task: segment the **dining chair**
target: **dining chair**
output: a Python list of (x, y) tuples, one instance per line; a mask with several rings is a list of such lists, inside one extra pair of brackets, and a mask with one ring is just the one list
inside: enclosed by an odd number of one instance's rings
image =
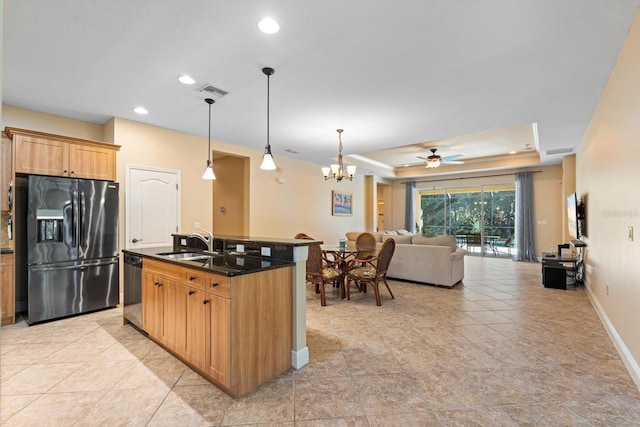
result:
[(347, 299), (350, 299), (350, 291), (349, 283), (352, 279), (358, 286), (358, 287), (366, 292), (367, 284), (371, 284), (374, 289), (376, 301), (376, 305), (380, 307), (381, 303), (379, 288), (379, 283), (383, 282), (388, 290), (392, 299), (395, 298), (386, 279), (387, 271), (395, 250), (395, 241), (392, 239), (387, 239), (383, 244), (381, 249), (377, 257), (370, 257), (366, 259), (358, 260), (362, 265), (351, 269), (347, 272), (348, 278), (346, 288)]
[[(320, 244), (313, 244), (308, 247), (308, 255), (306, 263), (306, 281), (315, 285), (316, 293), (320, 292), (321, 305), (326, 306), (325, 284), (341, 284), (341, 271), (334, 262), (324, 257)], [(343, 294), (341, 288), (339, 293)]]
[(361, 259), (365, 259), (369, 257), (375, 256), (376, 250), (376, 246), (377, 242), (376, 238), (372, 233), (368, 232), (363, 232), (357, 236), (355, 243), (357, 251), (356, 258)]

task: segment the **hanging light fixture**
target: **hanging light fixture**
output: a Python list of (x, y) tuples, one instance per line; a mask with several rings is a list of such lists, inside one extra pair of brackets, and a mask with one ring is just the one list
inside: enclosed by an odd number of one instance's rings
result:
[(323, 167), (322, 170), (325, 180), (331, 179), (332, 178), (339, 182), (343, 179), (353, 180), (353, 177), (356, 171), (356, 166), (351, 165), (347, 166), (345, 175), (345, 169), (343, 163), (343, 158), (342, 154), (343, 144), (341, 140), (341, 135), (344, 129), (337, 129), (339, 137), (339, 149), (338, 164), (333, 164), (328, 167)]
[(215, 101), (210, 98), (206, 98), (205, 101), (209, 106), (209, 123), (208, 146), (208, 155), (207, 166), (203, 175), (201, 179), (208, 180), (215, 180), (216, 178), (212, 167), (211, 156), (211, 106)]
[(269, 107), (270, 85), (269, 87), (270, 80), (270, 76), (274, 74), (275, 70), (269, 67), (266, 67), (261, 70), (267, 77), (267, 145), (266, 145), (260, 169), (267, 170), (275, 170), (276, 166), (272, 155), (271, 150), (269, 139)]

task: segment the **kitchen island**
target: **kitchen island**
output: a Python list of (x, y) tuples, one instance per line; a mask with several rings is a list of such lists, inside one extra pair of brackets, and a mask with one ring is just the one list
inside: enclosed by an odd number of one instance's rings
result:
[[(178, 244), (167, 248), (124, 249), (125, 256), (137, 256), (142, 258), (141, 281), (141, 328), (153, 340), (231, 396), (240, 396), (292, 367), (299, 368), (308, 363), (308, 351), (304, 337), (306, 327), (305, 316), (304, 268), (309, 241), (243, 239), (235, 239), (215, 242), (226, 251), (205, 251)], [(125, 271), (125, 294), (129, 285)], [(127, 318), (125, 301), (125, 323)]]

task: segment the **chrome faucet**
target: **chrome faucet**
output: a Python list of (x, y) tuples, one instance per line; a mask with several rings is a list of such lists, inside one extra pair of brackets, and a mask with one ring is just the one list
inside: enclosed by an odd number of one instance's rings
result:
[(202, 234), (196, 233), (192, 233), (188, 235), (188, 237), (193, 238), (197, 238), (207, 245), (208, 251), (213, 253), (214, 238), (213, 234), (209, 231), (204, 229), (201, 229), (201, 231), (207, 233), (208, 237), (204, 237)]

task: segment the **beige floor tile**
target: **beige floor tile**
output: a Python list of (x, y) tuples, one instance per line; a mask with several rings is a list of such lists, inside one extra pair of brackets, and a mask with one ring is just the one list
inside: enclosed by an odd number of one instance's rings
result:
[(11, 396), (3, 395), (0, 401), (0, 424), (4, 425), (9, 419), (39, 397), (42, 395), (40, 394), (31, 394), (29, 395), (17, 395)]
[(274, 422), (289, 422), (294, 421), (294, 381), (270, 381), (247, 395), (236, 399), (232, 403), (223, 418), (222, 425), (225, 426), (244, 424)]
[(0, 393), (2, 396), (40, 393), (47, 393), (55, 386), (78, 370), (80, 366), (74, 363), (62, 363), (60, 364), (39, 364), (31, 365), (12, 376), (0, 384)]
[(73, 425), (91, 408), (97, 403), (104, 394), (104, 392), (84, 392), (80, 393), (48, 393), (40, 396), (23, 409), (7, 420), (7, 425), (24, 426), (40, 426), (44, 425), (55, 426), (69, 426)]
[[(289, 370), (245, 396), (233, 400), (131, 326), (122, 324), (122, 307), (28, 327), (24, 321), (2, 328), (0, 336), (0, 407), (3, 425), (142, 425), (320, 426), (573, 425), (640, 425), (640, 393), (613, 346), (584, 289), (567, 291), (546, 289), (540, 284), (540, 264), (468, 256), (465, 262), (467, 280), (451, 289), (397, 281), (390, 282), (397, 299), (391, 301), (382, 289), (382, 307), (376, 307), (372, 293), (354, 293), (351, 302), (331, 293), (326, 307), (321, 307), (314, 291), (307, 289), (307, 339), (311, 363), (300, 370)], [(79, 403), (65, 411), (77, 397)]]
[(295, 415), (296, 421), (301, 420), (354, 417), (363, 416), (364, 412), (356, 394), (355, 389), (350, 377), (334, 377), (314, 378), (309, 377), (302, 379), (297, 379), (295, 387)]
[(169, 393), (151, 419), (148, 426), (216, 426), (220, 425), (224, 414), (234, 400), (211, 384), (204, 385), (177, 386)]
[(417, 387), (406, 374), (398, 374), (396, 375), (378, 375), (354, 376), (353, 381), (355, 385), (358, 396), (361, 402), (366, 415), (383, 415), (409, 413), (425, 411), (425, 400), (423, 395), (419, 393)]

